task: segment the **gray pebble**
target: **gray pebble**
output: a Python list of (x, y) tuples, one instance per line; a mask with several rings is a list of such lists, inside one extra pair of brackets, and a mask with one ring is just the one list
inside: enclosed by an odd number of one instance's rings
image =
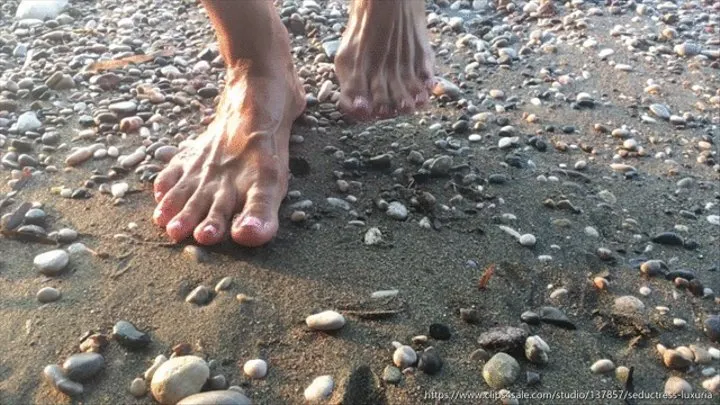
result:
[(60, 299), (61, 295), (60, 291), (52, 287), (44, 287), (37, 292), (36, 296), (37, 300), (41, 303), (47, 303), (56, 301)]
[(382, 380), (387, 382), (391, 384), (397, 384), (401, 381), (402, 377), (402, 373), (400, 369), (392, 365), (388, 365), (384, 368), (382, 376)]
[(212, 292), (207, 286), (200, 285), (193, 290), (185, 299), (186, 302), (191, 303), (198, 305), (204, 305), (209, 302), (212, 296)]
[(203, 405), (207, 404), (218, 405), (251, 405), (252, 401), (245, 395), (235, 390), (217, 390), (215, 391), (211, 391), (195, 394), (184, 398), (177, 403), (177, 405)]
[(518, 379), (520, 372), (520, 366), (514, 358), (506, 353), (501, 352), (494, 355), (484, 366), (482, 372), (483, 377), (488, 385), (495, 389), (500, 389), (511, 385)]
[(136, 398), (143, 397), (147, 392), (147, 385), (144, 379), (139, 377), (134, 379), (131, 383), (129, 388), (129, 392)]
[(104, 368), (105, 364), (103, 356), (98, 353), (90, 352), (84, 353), (75, 354), (67, 358), (62, 367), (67, 377), (72, 380), (80, 382), (91, 378), (95, 376)]
[(401, 221), (407, 219), (408, 215), (408, 209), (401, 203), (397, 201), (394, 201), (389, 204), (386, 214), (391, 218)]
[(67, 252), (60, 249), (49, 251), (35, 256), (33, 263), (40, 273), (49, 276), (56, 276), (69, 264), (69, 256)]
[(79, 396), (83, 394), (84, 390), (82, 385), (76, 382), (69, 380), (64, 374), (60, 366), (54, 364), (46, 366), (43, 370), (43, 374), (46, 380), (59, 391), (69, 396)]

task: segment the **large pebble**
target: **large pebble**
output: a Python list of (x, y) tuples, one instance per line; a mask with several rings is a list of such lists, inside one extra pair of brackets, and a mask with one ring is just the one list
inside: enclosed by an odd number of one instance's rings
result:
[(65, 250), (60, 249), (49, 251), (35, 256), (33, 263), (40, 273), (49, 276), (56, 276), (69, 264), (69, 255)]
[(529, 334), (524, 329), (510, 326), (500, 326), (492, 328), (481, 334), (478, 338), (478, 342), (483, 348), (491, 350), (514, 352), (515, 351), (521, 351)]
[(405, 220), (408, 216), (408, 209), (400, 202), (395, 201), (390, 203), (386, 212), (387, 215), (392, 218), (400, 221)]
[(267, 373), (267, 364), (264, 360), (260, 359), (255, 359), (247, 361), (243, 367), (244, 374), (253, 379), (261, 379), (265, 377)]
[(17, 122), (17, 131), (22, 134), (29, 131), (34, 131), (38, 129), (42, 126), (42, 123), (38, 120), (37, 116), (34, 112), (30, 111), (19, 115)]
[(624, 314), (639, 314), (645, 311), (645, 306), (641, 300), (633, 296), (622, 296), (615, 299), (613, 308), (617, 313)]
[(197, 393), (201, 390), (210, 375), (210, 371), (208, 366), (202, 358), (192, 355), (176, 357), (172, 358), (162, 364), (154, 373), (151, 384), (151, 390), (154, 398), (162, 404), (175, 404), (184, 398)]
[(311, 315), (306, 318), (306, 323), (308, 327), (314, 330), (329, 331), (340, 329), (345, 325), (345, 318), (340, 314), (334, 311), (329, 310)]
[(405, 345), (401, 345), (396, 348), (393, 354), (393, 361), (395, 365), (401, 369), (404, 369), (411, 366), (415, 364), (417, 360), (417, 354), (413, 348), (409, 346)]
[(716, 343), (720, 343), (720, 315), (712, 315), (707, 317), (703, 323), (703, 329), (707, 337), (712, 341)]
[(715, 394), (720, 394), (720, 374), (713, 376), (715, 377), (702, 381), (702, 385), (706, 390)]
[(130, 385), (129, 391), (133, 396), (138, 398), (144, 396), (147, 392), (147, 386), (146, 381), (142, 378), (138, 377), (133, 380)]
[(69, 396), (77, 396), (82, 395), (84, 390), (82, 385), (76, 382), (71, 381), (65, 376), (60, 366), (54, 364), (46, 366), (43, 370), (43, 374), (46, 380), (59, 391)]
[(305, 400), (312, 403), (322, 401), (328, 398), (332, 393), (334, 386), (334, 381), (330, 375), (326, 375), (324, 376), (320, 376), (315, 378), (311, 383), (304, 391), (304, 396)]
[(35, 19), (39, 20), (52, 19), (58, 16), (68, 4), (70, 0), (22, 0), (18, 6), (15, 16), (16, 20), (31, 19)]
[(525, 354), (527, 359), (532, 362), (538, 364), (546, 364), (548, 361), (548, 354), (550, 351), (550, 347), (543, 339), (538, 336), (531, 336), (526, 339), (525, 346)]
[(666, 382), (664, 388), (665, 394), (673, 396), (679, 396), (683, 394), (683, 393), (688, 394), (692, 392), (692, 387), (687, 381), (680, 377), (675, 376), (671, 376)]
[(183, 399), (176, 405), (252, 405), (252, 401), (245, 395), (235, 390), (219, 390), (215, 391), (211, 391), (194, 394)]
[(95, 376), (104, 368), (105, 364), (103, 356), (98, 353), (89, 352), (75, 354), (67, 358), (62, 367), (67, 377), (74, 381), (82, 382)]
[(516, 360), (511, 356), (503, 352), (499, 352), (492, 357), (484, 366), (482, 372), (483, 377), (488, 385), (495, 389), (500, 389), (511, 385), (516, 381), (520, 374), (520, 366)]
[(212, 290), (205, 286), (201, 285), (193, 290), (185, 299), (186, 302), (191, 303), (198, 305), (204, 305), (209, 302), (212, 296)]

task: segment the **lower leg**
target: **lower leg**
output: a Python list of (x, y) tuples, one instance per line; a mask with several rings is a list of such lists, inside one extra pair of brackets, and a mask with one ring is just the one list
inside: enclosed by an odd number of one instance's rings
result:
[(219, 46), (227, 66), (225, 89), (214, 120), (205, 133), (182, 150), (161, 173), (155, 183), (155, 194), (158, 204), (153, 218), (176, 241), (192, 235), (202, 244), (219, 243), (229, 231), (236, 243), (253, 247), (268, 242), (276, 233), (278, 225), (277, 211), (287, 189), (289, 136), (292, 123), (304, 108), (304, 96), (293, 67), (287, 31), (278, 17), (270, 0), (246, 0), (240, 1), (202, 0), (216, 32)]
[(428, 99), (433, 77), (433, 57), (428, 40), (424, 0), (353, 0), (349, 21), (335, 63), (336, 72), (341, 84), (341, 109), (359, 118), (368, 118), (374, 116), (386, 117), (401, 113), (407, 113), (424, 106)]

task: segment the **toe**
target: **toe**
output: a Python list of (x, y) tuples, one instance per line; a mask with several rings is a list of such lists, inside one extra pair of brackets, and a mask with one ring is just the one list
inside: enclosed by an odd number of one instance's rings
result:
[(342, 112), (356, 119), (365, 120), (371, 116), (370, 103), (367, 97), (361, 96), (357, 96), (353, 97), (348, 95), (342, 94), (339, 101), (339, 107)]
[(243, 211), (234, 221), (231, 233), (234, 241), (242, 246), (255, 247), (263, 245), (270, 241), (276, 234), (278, 227), (278, 219), (277, 212), (279, 205), (280, 196), (272, 190), (255, 187), (248, 192), (246, 202)]
[(212, 195), (203, 191), (203, 188), (199, 188), (187, 202), (179, 213), (167, 224), (166, 229), (168, 236), (175, 241), (182, 241), (191, 235), (198, 224), (206, 215), (212, 202)]
[(153, 219), (156, 224), (163, 227), (182, 210), (188, 200), (197, 188), (188, 182), (179, 182), (176, 186), (171, 188), (163, 197), (161, 201), (157, 206), (153, 214)]
[(160, 172), (154, 182), (154, 196), (156, 202), (160, 202), (170, 189), (175, 185), (182, 175), (182, 166), (178, 165), (170, 165)]
[(222, 241), (227, 231), (228, 225), (237, 206), (236, 200), (234, 194), (220, 191), (216, 194), (207, 216), (194, 230), (194, 236), (197, 242), (204, 245), (211, 245), (216, 244)]

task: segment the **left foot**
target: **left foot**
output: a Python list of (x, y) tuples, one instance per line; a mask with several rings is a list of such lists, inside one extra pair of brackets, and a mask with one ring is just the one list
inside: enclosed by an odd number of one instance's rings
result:
[(399, 114), (411, 113), (427, 104), (433, 81), (433, 55), (429, 44), (423, 0), (354, 0), (348, 24), (335, 60), (335, 70), (341, 86), (340, 109), (357, 119), (380, 118), (389, 118)]

